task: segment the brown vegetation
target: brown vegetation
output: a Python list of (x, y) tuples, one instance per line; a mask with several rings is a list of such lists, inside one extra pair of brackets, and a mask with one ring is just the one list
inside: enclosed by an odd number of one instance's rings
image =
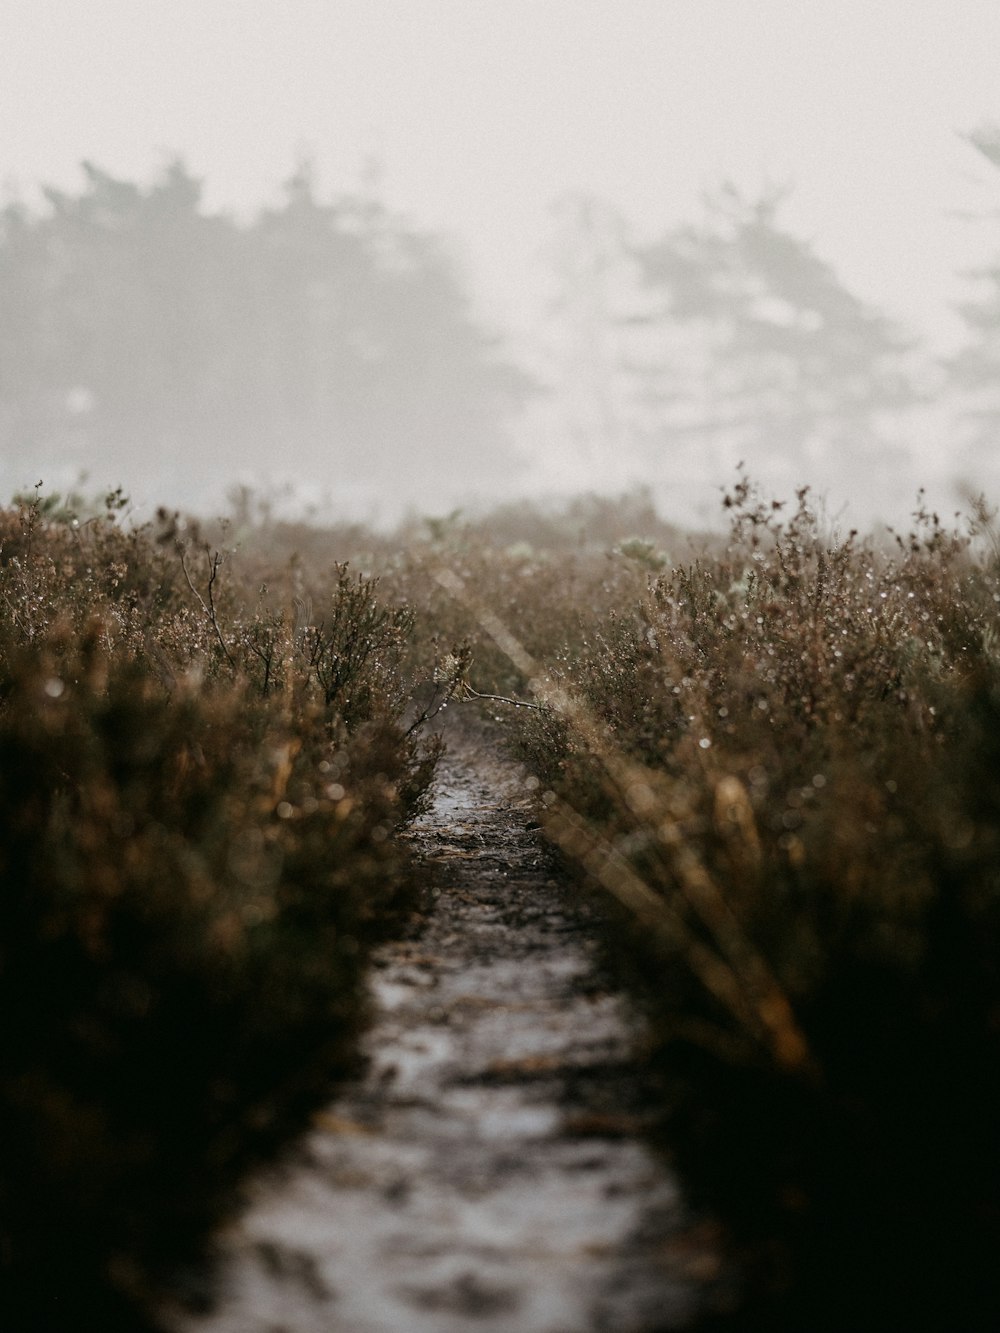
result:
[(879, 541), (824, 531), (805, 491), (791, 509), (761, 499), (742, 477), (727, 498), (730, 536), (687, 544), (638, 498), (555, 514), (523, 508), (473, 523), (455, 514), (389, 540), (355, 529), (324, 533), (268, 522), (237, 521), (239, 559), (223, 560), (175, 515), (135, 532), (101, 513), (83, 522), (32, 499), (0, 517), (0, 789), (4, 1043), (3, 1261), (25, 1309), (45, 1294), (88, 1291), (105, 1320), (197, 1242), (248, 1164), (291, 1132), (352, 1055), (367, 945), (408, 903), (406, 858), (394, 834), (425, 802), (435, 753), (418, 742), (420, 716), (450, 699), (485, 694), (535, 776), (542, 820), (570, 870), (606, 903), (608, 949), (651, 1016), (664, 1095), (660, 1136), (697, 1206), (721, 1220), (746, 1273), (740, 1329), (991, 1328), (1000, 1305), (994, 1258), (1000, 1234), (1000, 997), (998, 993), (1000, 822), (1000, 569), (996, 534), (984, 509), (953, 530), (919, 507), (911, 531)]
[(695, 1200), (720, 1214), (747, 1266), (749, 1286), (740, 1328), (989, 1328), (999, 1307), (994, 1256), (1000, 1234), (1000, 1030), (998, 1026), (1000, 690), (997, 626), (1000, 580), (995, 540), (984, 511), (968, 532), (951, 531), (921, 508), (911, 532), (886, 546), (823, 533), (804, 491), (790, 516), (742, 480), (727, 499), (733, 523), (728, 549), (650, 578), (643, 595), (608, 609), (598, 630), (562, 656), (566, 665), (540, 686), (552, 707), (519, 716), (518, 744), (541, 780), (550, 834), (588, 878), (618, 902), (623, 958), (653, 1017), (665, 1079), (664, 1137)]
[(163, 515), (158, 532), (125, 530), (109, 511), (83, 522), (34, 498), (0, 515), (0, 878), (3, 884), (0, 1002), (4, 1015), (0, 1110), (3, 1120), (0, 1245), (5, 1311), (12, 1328), (131, 1327), (158, 1271), (195, 1252), (249, 1164), (293, 1133), (349, 1061), (363, 1012), (362, 974), (366, 950), (414, 900), (407, 859), (394, 834), (423, 806), (436, 755), (401, 724), (408, 693), (399, 666), (409, 613), (383, 603), (374, 584), (335, 566), (316, 598), (316, 615), (281, 604), (286, 588), (248, 605), (215, 554), (175, 518)]

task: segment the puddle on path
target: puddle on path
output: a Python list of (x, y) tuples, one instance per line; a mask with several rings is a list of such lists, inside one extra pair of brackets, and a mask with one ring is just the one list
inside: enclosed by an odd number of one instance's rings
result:
[(545, 856), (517, 788), (517, 771), (461, 735), (446, 760), (437, 806), (414, 834), (436, 865), (440, 888), (421, 937), (380, 948), (372, 982), (378, 1015), (366, 1039), (367, 1070), (324, 1112), (282, 1167), (265, 1173), (253, 1185), (249, 1210), (222, 1237), (219, 1301), (211, 1314), (176, 1314), (175, 1333), (563, 1333), (659, 1333), (685, 1327), (695, 1309), (698, 1285), (682, 1270), (672, 1241), (683, 1221), (683, 1207), (672, 1175), (644, 1146), (618, 1095), (634, 1076), (629, 1060), (630, 1020), (621, 997), (602, 990), (594, 965), (595, 947), (547, 874)]

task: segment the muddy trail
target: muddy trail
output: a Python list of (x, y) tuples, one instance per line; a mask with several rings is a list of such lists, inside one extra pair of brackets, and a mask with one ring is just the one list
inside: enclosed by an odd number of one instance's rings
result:
[(170, 1325), (178, 1333), (597, 1333), (649, 1333), (687, 1327), (697, 1307), (699, 1283), (709, 1258), (686, 1241), (684, 1207), (675, 1180), (641, 1140), (644, 1087), (633, 1047), (642, 1025), (601, 975), (594, 929), (557, 886), (526, 799), (523, 776), (484, 736), (451, 727), (434, 809), (413, 833), (434, 874), (433, 904), (417, 936), (381, 946), (373, 960), (375, 1019), (365, 1039), (366, 1071), (345, 1088), (281, 1165), (255, 1180), (246, 1213), (222, 1235), (218, 1289), (211, 1310), (175, 1312)]

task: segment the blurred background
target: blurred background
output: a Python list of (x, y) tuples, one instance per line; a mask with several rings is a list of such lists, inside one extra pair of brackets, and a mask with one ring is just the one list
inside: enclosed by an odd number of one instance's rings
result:
[(162, 503), (213, 513), (249, 488), (275, 511), (389, 523), (411, 509), (438, 512), (497, 499), (647, 489), (666, 518), (710, 523), (739, 463), (776, 493), (810, 484), (839, 522), (900, 521), (920, 488), (948, 511), (971, 489), (1000, 494), (1000, 9), (994, 0), (837, 0), (810, 7), (788, 0), (382, 0), (3, 0), (0, 100), (0, 492), (125, 489), (141, 519)]

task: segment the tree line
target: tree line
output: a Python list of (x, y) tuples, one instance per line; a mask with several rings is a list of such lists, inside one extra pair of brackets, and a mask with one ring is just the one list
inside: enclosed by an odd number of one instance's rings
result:
[[(729, 184), (705, 196), (701, 218), (638, 243), (615, 211), (590, 196), (567, 197), (558, 205), (548, 359), (530, 374), (476, 316), (458, 268), (439, 237), (413, 228), (368, 196), (320, 200), (307, 166), (286, 182), (280, 201), (245, 221), (206, 208), (201, 183), (177, 160), (148, 186), (117, 179), (88, 162), (79, 192), (46, 189), (44, 210), (14, 198), (0, 212), (0, 448), (7, 460), (54, 459), (112, 482), (132, 474), (138, 456), (168, 483), (187, 477), (230, 479), (240, 470), (314, 477), (336, 486), (392, 487), (423, 499), (468, 477), (470, 491), (506, 480), (522, 465), (507, 428), (533, 396), (546, 394), (574, 444), (582, 473), (609, 451), (652, 480), (674, 470), (694, 479), (723, 479), (740, 459), (781, 461), (790, 481), (865, 468), (872, 483), (896, 468), (906, 448), (908, 421), (932, 399), (954, 404), (966, 462), (990, 464), (1000, 426), (1000, 258), (972, 276), (978, 285), (962, 307), (966, 344), (946, 362), (932, 363), (914, 337), (853, 294), (812, 243), (788, 228), (781, 189), (748, 197)], [(1000, 129), (986, 127), (967, 136), (984, 160), (1000, 168)]]
[(247, 222), (205, 208), (201, 183), (177, 160), (148, 187), (117, 179), (87, 162), (80, 192), (46, 189), (43, 212), (14, 199), (0, 215), (0, 446), (8, 459), (53, 458), (113, 479), (134, 474), (137, 455), (169, 484), (196, 469), (202, 479), (231, 477), (240, 467), (321, 477), (344, 486), (391, 477), (396, 486), (431, 484), (476, 460), (477, 475), (488, 483), (511, 465), (502, 419), (530, 391), (530, 378), (503, 355), (499, 342), (477, 323), (456, 267), (438, 238), (411, 228), (370, 199), (348, 196), (321, 202), (307, 167), (286, 182), (282, 200)]

